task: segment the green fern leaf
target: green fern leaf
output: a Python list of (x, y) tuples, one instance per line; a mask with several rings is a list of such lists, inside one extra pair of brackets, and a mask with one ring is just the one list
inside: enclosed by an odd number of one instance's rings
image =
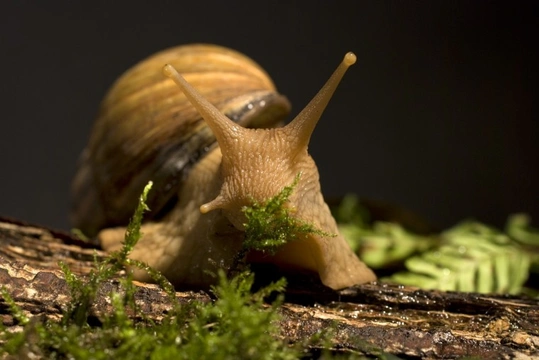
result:
[(408, 259), (405, 264), (408, 271), (394, 274), (386, 280), (402, 284), (417, 286), (427, 289), (437, 289), (447, 291), (457, 291), (487, 293), (507, 293), (514, 294), (520, 292), (522, 287), (528, 276), (531, 260), (531, 256), (526, 252), (508, 236), (495, 229), (477, 222), (464, 222), (440, 234), (441, 246)]

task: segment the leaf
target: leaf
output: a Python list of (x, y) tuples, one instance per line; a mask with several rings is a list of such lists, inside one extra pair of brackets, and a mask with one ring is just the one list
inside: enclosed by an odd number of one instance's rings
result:
[(441, 246), (408, 259), (405, 264), (408, 271), (396, 273), (386, 280), (406, 285), (412, 285), (427, 289), (432, 289), (487, 293), (519, 293), (528, 276), (531, 261), (531, 257), (517, 243), (504, 233), (480, 223), (476, 222), (464, 222), (441, 234)]

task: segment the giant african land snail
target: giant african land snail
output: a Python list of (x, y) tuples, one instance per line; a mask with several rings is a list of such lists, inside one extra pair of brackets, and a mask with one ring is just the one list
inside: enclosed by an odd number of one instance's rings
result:
[[(248, 255), (251, 261), (271, 262), (283, 268), (317, 272), (323, 284), (335, 289), (375, 280), (375, 275), (357, 258), (341, 235), (321, 193), (317, 167), (306, 151), (312, 131), (346, 69), (355, 62), (355, 55), (348, 53), (328, 82), (301, 113), (285, 127), (278, 127), (289, 111), (289, 102), (276, 92), (272, 81), (258, 65), (242, 54), (219, 46), (198, 44), (172, 48), (153, 55), (124, 73), (112, 87), (103, 102), (87, 146), (82, 155), (72, 189), (73, 199), (72, 219), (73, 225), (90, 235), (97, 235), (105, 250), (119, 249), (124, 238), (125, 227), (143, 187), (151, 179), (155, 184), (148, 201), (151, 212), (142, 228), (143, 236), (130, 256), (157, 268), (176, 285), (203, 286), (213, 283), (217, 268), (229, 268), (241, 248), (245, 217), (241, 209), (255, 200), (262, 202), (274, 196), (301, 174), (288, 204), (298, 218), (336, 237), (312, 234), (286, 244), (274, 255)], [(142, 271), (135, 271), (135, 278), (148, 280)]]

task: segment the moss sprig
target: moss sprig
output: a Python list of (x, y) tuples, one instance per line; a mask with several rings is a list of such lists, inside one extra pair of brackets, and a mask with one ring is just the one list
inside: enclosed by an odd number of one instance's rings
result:
[(301, 220), (294, 216), (291, 209), (286, 206), (294, 189), (300, 181), (301, 173), (295, 176), (295, 178), (292, 184), (283, 188), (283, 190), (275, 196), (263, 202), (253, 201), (252, 205), (244, 207), (243, 211), (247, 219), (245, 225), (245, 238), (243, 246), (246, 251), (251, 250), (255, 250), (273, 254), (277, 251), (279, 247), (290, 241), (293, 241), (305, 235), (312, 234), (328, 237), (334, 237), (336, 234), (327, 233), (315, 227), (314, 225)]
[[(101, 283), (111, 279), (120, 271), (130, 266), (134, 266), (142, 268), (148, 271), (150, 275), (154, 277), (156, 281), (162, 283), (163, 287), (172, 298), (174, 298), (174, 293), (172, 285), (161, 275), (153, 271), (146, 265), (128, 258), (129, 255), (142, 235), (140, 231), (144, 212), (149, 210), (146, 204), (147, 196), (152, 187), (153, 183), (149, 182), (144, 188), (133, 216), (127, 227), (122, 248), (118, 251), (110, 253), (108, 257), (102, 261), (98, 261), (97, 256), (94, 257), (94, 267), (87, 276), (83, 278), (75, 276), (66, 264), (60, 263), (60, 267), (64, 273), (66, 281), (70, 289), (72, 300), (62, 320), (63, 325), (69, 325), (74, 324), (78, 326), (84, 326), (87, 322), (89, 311), (95, 299)], [(131, 282), (124, 282), (124, 291), (130, 292), (134, 291), (131, 287)], [(130, 305), (134, 307), (135, 301), (129, 301)], [(129, 295), (124, 299), (130, 299)]]

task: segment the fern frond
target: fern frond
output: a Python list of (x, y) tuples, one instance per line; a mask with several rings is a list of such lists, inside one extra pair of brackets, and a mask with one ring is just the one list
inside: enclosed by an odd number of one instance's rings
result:
[(352, 224), (339, 224), (339, 229), (352, 248), (361, 258), (367, 265), (375, 269), (387, 267), (402, 262), (407, 258), (418, 252), (425, 251), (433, 246), (437, 243), (437, 239), (431, 237), (418, 235), (409, 232), (400, 225), (396, 223), (384, 222), (375, 222), (371, 228), (362, 228)]
[(477, 222), (464, 222), (444, 232), (440, 235), (442, 242), (441, 246), (406, 260), (405, 265), (408, 271), (394, 274), (386, 280), (406, 285), (412, 285), (427, 289), (432, 289), (486, 293), (519, 293), (528, 276), (531, 260), (530, 255), (526, 252), (507, 235), (493, 228)]
[(529, 215), (521, 213), (517, 213), (510, 216), (507, 222), (505, 231), (513, 238), (520, 243), (528, 245), (539, 246), (539, 229), (535, 228), (531, 226), (531, 219)]

